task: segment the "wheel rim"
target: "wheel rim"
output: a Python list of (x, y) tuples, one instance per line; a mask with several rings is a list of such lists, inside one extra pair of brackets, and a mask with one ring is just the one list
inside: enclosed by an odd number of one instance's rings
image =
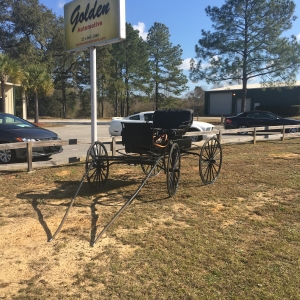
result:
[(222, 151), (220, 143), (218, 139), (214, 137), (205, 142), (201, 150), (199, 158), (199, 170), (200, 176), (204, 184), (210, 184), (216, 181), (217, 178), (220, 172), (222, 163)]
[(11, 150), (7, 149), (9, 150), (0, 150), (0, 161), (3, 163), (8, 163), (10, 162), (12, 158), (12, 154)]
[(198, 136), (192, 136), (190, 137), (192, 141), (193, 142), (197, 142), (198, 140)]
[(289, 133), (295, 133), (299, 132), (299, 128), (289, 128)]
[(86, 165), (87, 179), (92, 188), (96, 190), (100, 190), (106, 182), (108, 177), (109, 171), (109, 163), (107, 151), (103, 143), (97, 141), (91, 145), (87, 152)]
[[(249, 133), (247, 132), (249, 131), (243, 131), (245, 132), (240, 132), (238, 133), (244, 135)], [(239, 127), (240, 129), (245, 128), (247, 128), (247, 126), (243, 126), (245, 125)]]
[[(154, 177), (160, 174), (163, 169), (164, 169), (164, 165), (163, 158), (160, 158), (159, 162), (158, 163), (151, 174), (150, 177)], [(141, 167), (145, 175), (148, 175), (153, 166), (154, 165), (141, 164)]]
[(166, 177), (167, 175), (167, 185), (169, 196), (171, 197), (176, 193), (179, 181), (180, 175), (180, 152), (178, 144), (174, 143), (171, 148), (170, 153), (168, 159), (167, 172)]

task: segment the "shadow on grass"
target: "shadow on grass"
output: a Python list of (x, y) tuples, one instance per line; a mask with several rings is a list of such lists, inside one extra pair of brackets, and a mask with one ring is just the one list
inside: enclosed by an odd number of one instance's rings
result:
[[(80, 188), (80, 181), (55, 181), (56, 188), (43, 189), (44, 193), (41, 193), (41, 189), (31, 190), (17, 194), (17, 198), (30, 202), (37, 215), (39, 221), (47, 236), (47, 240), (51, 241), (53, 235), (44, 217), (42, 210), (42, 206), (65, 207), (69, 208), (71, 204), (76, 207), (89, 206), (91, 213), (91, 239), (90, 244), (93, 245), (96, 237), (98, 227), (97, 224), (99, 217), (96, 206), (98, 205), (115, 207), (119, 206), (123, 207), (135, 193), (136, 189), (134, 188), (131, 194), (128, 188), (131, 186), (137, 187), (135, 186), (142, 181), (135, 179), (127, 180), (119, 179), (108, 179), (105, 185), (102, 187), (100, 191), (94, 191), (88, 182), (83, 182)], [(152, 199), (148, 200), (144, 199), (145, 195), (141, 198), (137, 195), (133, 198), (143, 203), (155, 202), (167, 199), (166, 193), (157, 193), (154, 198), (150, 191), (146, 191)], [(123, 194), (117, 199), (114, 197), (121, 194), (116, 193), (115, 189), (126, 189), (124, 196)], [(86, 204), (86, 197), (93, 202), (90, 204)], [(76, 198), (80, 196), (80, 201), (76, 203)], [(115, 217), (113, 212), (111, 218)], [(66, 202), (68, 198), (71, 199), (67, 202)], [(155, 197), (159, 194), (159, 198)], [(160, 197), (161, 194), (164, 197)]]

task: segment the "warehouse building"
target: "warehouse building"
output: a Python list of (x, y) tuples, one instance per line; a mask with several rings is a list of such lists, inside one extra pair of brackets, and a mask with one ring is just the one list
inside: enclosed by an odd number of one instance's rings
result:
[[(258, 107), (269, 106), (286, 106), (300, 105), (300, 81), (297, 81), (294, 87), (290, 88), (286, 87), (279, 88), (262, 88), (261, 84), (247, 84), (246, 110), (252, 110)], [(235, 115), (241, 112), (242, 98), (242, 85), (232, 85), (227, 87), (212, 89), (205, 92), (205, 115), (222, 116)]]

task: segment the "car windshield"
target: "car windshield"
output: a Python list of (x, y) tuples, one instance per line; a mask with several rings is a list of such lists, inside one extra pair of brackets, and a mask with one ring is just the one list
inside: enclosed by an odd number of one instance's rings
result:
[(14, 116), (0, 115), (0, 129), (11, 129), (24, 128), (28, 128), (35, 127), (34, 125), (26, 121)]
[(245, 118), (249, 115), (245, 112), (243, 112), (239, 114), (235, 117)]
[(243, 112), (237, 115), (237, 117), (242, 118), (249, 118), (266, 119), (280, 119), (280, 117), (271, 112), (255, 111), (257, 112)]
[(132, 120), (140, 120), (140, 115), (132, 115), (134, 116), (130, 116), (129, 119)]
[(273, 119), (281, 119), (281, 117), (273, 113), (269, 112), (268, 113), (268, 118)]

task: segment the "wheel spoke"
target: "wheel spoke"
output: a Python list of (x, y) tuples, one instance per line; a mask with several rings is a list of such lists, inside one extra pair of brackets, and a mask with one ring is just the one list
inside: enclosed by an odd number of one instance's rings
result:
[(218, 140), (214, 137), (206, 141), (201, 150), (199, 160), (199, 170), (200, 176), (204, 184), (210, 184), (214, 182), (217, 178), (220, 172), (222, 161), (222, 151), (221, 146)]
[(11, 150), (1, 150), (0, 153), (0, 161), (3, 163), (9, 163), (12, 159), (12, 154)]
[[(159, 175), (164, 168), (164, 163), (163, 158), (160, 158), (158, 163), (154, 169), (150, 177), (153, 177)], [(149, 165), (141, 163), (141, 167), (145, 175), (148, 175), (152, 168), (152, 165)]]
[(209, 165), (210, 164), (208, 164), (204, 173), (205, 180), (207, 183), (208, 179), (210, 170)]
[[(103, 143), (97, 141), (92, 145), (90, 147), (88, 151), (87, 150), (86, 165), (86, 170), (90, 170), (87, 175), (87, 179), (90, 184), (94, 189), (99, 190), (106, 182), (108, 177), (109, 169), (109, 164), (107, 152), (105, 147)], [(93, 165), (90, 167), (91, 163)]]
[(178, 186), (180, 175), (180, 152), (178, 144), (174, 143), (171, 148), (170, 150), (167, 167), (167, 185), (169, 196), (172, 197), (176, 192)]

